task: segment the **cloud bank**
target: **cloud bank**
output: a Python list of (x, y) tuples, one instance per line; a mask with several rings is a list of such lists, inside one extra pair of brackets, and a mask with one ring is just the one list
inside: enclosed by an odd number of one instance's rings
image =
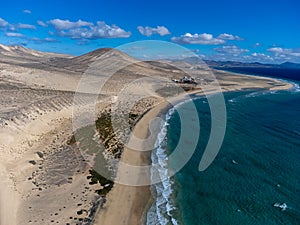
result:
[(187, 33), (178, 37), (172, 37), (171, 40), (176, 43), (181, 44), (192, 44), (211, 45), (219, 45), (227, 43), (225, 42), (228, 41), (238, 41), (243, 40), (241, 37), (230, 34), (225, 33), (218, 35), (220, 36), (215, 37), (211, 34), (206, 33), (200, 34), (195, 34)]
[(5, 27), (9, 25), (9, 23), (5, 20), (0, 17), (0, 27)]
[(32, 29), (32, 30), (37, 28), (33, 25), (29, 24), (26, 24), (20, 23), (16, 26), (17, 30), (18, 28), (21, 29)]
[(31, 14), (32, 13), (31, 10), (26, 9), (22, 11), (24, 12), (23, 13), (27, 14)]
[(4, 34), (8, 37), (17, 37), (22, 38), (25, 36), (23, 34), (15, 32), (7, 32)]
[(39, 21), (38, 19), (37, 24), (42, 27), (47, 27), (48, 25), (42, 21), (40, 19)]
[(224, 33), (222, 34), (220, 34), (217, 38), (217, 39), (226, 40), (235, 40), (239, 41), (243, 40), (241, 37), (230, 34)]
[(57, 35), (61, 37), (68, 37), (72, 39), (89, 39), (112, 38), (127, 38), (131, 36), (131, 33), (124, 30), (116, 25), (107, 25), (105, 22), (99, 21), (95, 24), (81, 20), (80, 20), (73, 22), (68, 20), (54, 19), (55, 20), (50, 20), (48, 23), (53, 26), (55, 30)]
[(300, 60), (300, 48), (296, 48), (294, 49), (290, 48), (272, 47), (274, 48), (270, 48), (266, 50), (272, 54), (273, 54), (275, 60), (283, 62), (286, 61), (295, 61), (299, 62)]
[(227, 46), (223, 46), (220, 48), (215, 48), (214, 50), (219, 53), (224, 54), (228, 54), (232, 55), (237, 56), (243, 53), (248, 52), (250, 51), (247, 49), (243, 49), (235, 45), (229, 45)]
[(243, 56), (243, 59), (248, 62), (252, 62), (269, 63), (274, 63), (274, 59), (269, 55), (263, 53), (259, 53), (255, 52), (249, 55)]
[(225, 44), (225, 41), (222, 39), (214, 38), (212, 34), (202, 33), (204, 34), (195, 34), (187, 33), (178, 37), (172, 37), (171, 40), (176, 43), (181, 44), (193, 44), (210, 45), (218, 45)]
[(137, 28), (139, 32), (143, 35), (148, 37), (153, 35), (154, 34), (160, 34), (158, 35), (163, 36), (171, 34), (168, 29), (164, 26), (158, 26), (155, 28), (147, 26), (146, 27), (138, 26)]
[(51, 38), (47, 37), (49, 38), (39, 38), (36, 37), (29, 39), (34, 42), (36, 44), (51, 43), (61, 42), (59, 40)]

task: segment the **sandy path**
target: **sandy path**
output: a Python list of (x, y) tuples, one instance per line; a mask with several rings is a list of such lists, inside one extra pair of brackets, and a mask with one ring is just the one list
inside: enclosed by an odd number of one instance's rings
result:
[(0, 225), (8, 225), (8, 224), (12, 225), (16, 225), (17, 223), (17, 211), (19, 203), (19, 199), (20, 197), (18, 193), (14, 190), (14, 186), (12, 181), (9, 179), (6, 168), (2, 165), (0, 163), (0, 177), (1, 181), (0, 186)]

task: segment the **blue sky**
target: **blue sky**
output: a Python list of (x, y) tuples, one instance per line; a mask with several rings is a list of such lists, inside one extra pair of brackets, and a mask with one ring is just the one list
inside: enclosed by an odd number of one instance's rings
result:
[(101, 47), (114, 47), (134, 41), (147, 40), (163, 40), (179, 44), (196, 52), (205, 59), (247, 61), (255, 61), (269, 63), (278, 63), (286, 61), (300, 62), (300, 0), (284, 0), (271, 1), (265, 0), (240, 1), (235, 0), (213, 1), (188, 0), (182, 1), (169, 1), (157, 0), (147, 1), (117, 0), (103, 1), (87, 0), (83, 1), (57, 0), (48, 1), (44, 0), (36, 0), (16, 1), (15, 0), (2, 2), (0, 10), (0, 43), (10, 45), (18, 44), (31, 48), (44, 51), (51, 51), (79, 55)]

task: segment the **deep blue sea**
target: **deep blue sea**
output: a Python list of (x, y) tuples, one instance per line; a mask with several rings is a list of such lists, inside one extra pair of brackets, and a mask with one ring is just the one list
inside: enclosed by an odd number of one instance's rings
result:
[[(172, 178), (151, 188), (156, 200), (148, 214), (148, 224), (173, 224), (196, 225), (276, 225), (280, 224), (289, 225), (300, 224), (300, 92), (299, 85), (291, 90), (274, 92), (257, 90), (227, 93), (224, 94), (227, 110), (227, 126), (224, 141), (219, 153), (208, 169), (202, 172), (198, 171), (198, 166), (209, 137), (211, 125), (210, 111), (209, 106), (205, 98), (199, 98), (179, 106), (188, 108), (188, 104), (195, 104), (199, 114), (201, 131), (197, 148), (189, 162)], [(179, 115), (176, 111), (171, 111), (167, 116), (168, 122), (165, 129), (166, 135), (163, 143), (153, 155), (153, 160), (157, 160), (157, 157), (165, 157), (172, 153), (178, 142), (181, 130)], [(295, 86), (300, 83), (293, 77)], [(191, 125), (190, 133), (194, 132)], [(186, 141), (187, 149), (190, 142)], [(187, 109), (186, 116), (189, 114)]]
[(297, 80), (299, 81), (300, 77), (300, 69), (292, 68), (265, 68), (247, 67), (233, 67), (235, 68), (230, 68), (224, 69), (231, 72), (241, 73), (244, 74), (257, 75), (271, 77), (284, 79)]

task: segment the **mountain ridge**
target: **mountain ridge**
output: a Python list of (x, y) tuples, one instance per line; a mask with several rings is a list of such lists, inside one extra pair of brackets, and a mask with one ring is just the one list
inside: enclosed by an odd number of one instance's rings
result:
[[(7, 45), (0, 44), (0, 55), (11, 57), (15, 57), (16, 58), (21, 57), (26, 59), (31, 57), (36, 59), (37, 58), (45, 57), (50, 58), (65, 58), (69, 59), (74, 62), (79, 63), (87, 62), (89, 63), (94, 61), (105, 54), (111, 53), (110, 55), (118, 56), (124, 58), (134, 58), (129, 55), (123, 52), (113, 48), (100, 48), (78, 56), (74, 56), (65, 54), (50, 52), (46, 52), (35, 50), (18, 45), (7, 46)], [(269, 64), (257, 62), (250, 62), (228, 61), (204, 60), (199, 60), (205, 62), (208, 66), (213, 67), (222, 67), (226, 68), (233, 67), (262, 67), (267, 68), (265, 67), (280, 68), (293, 68), (297, 69), (300, 68), (300, 64), (287, 61), (280, 64)], [(192, 57), (188, 58), (182, 60), (191, 63), (199, 63), (198, 57)], [(196, 59), (192, 58), (198, 58)]]
[(208, 60), (204, 60), (205, 63), (209, 66), (215, 68), (228, 68), (247, 67), (266, 68), (287, 68), (300, 69), (300, 64), (291, 62), (286, 62), (278, 64), (266, 64), (258, 62), (252, 62), (248, 63), (235, 61), (220, 61)]

